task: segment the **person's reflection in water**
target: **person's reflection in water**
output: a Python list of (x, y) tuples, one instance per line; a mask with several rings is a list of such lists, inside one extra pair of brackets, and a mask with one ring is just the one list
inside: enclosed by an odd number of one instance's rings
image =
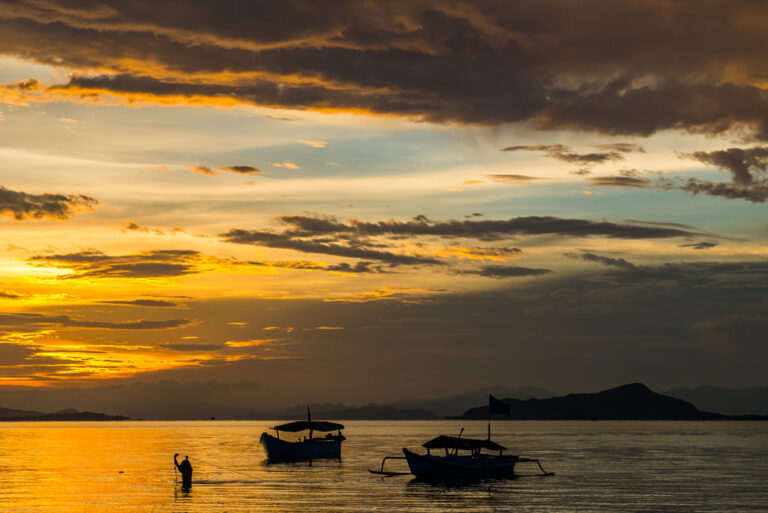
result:
[(185, 459), (180, 463), (177, 461), (178, 453), (174, 455), (174, 462), (176, 467), (182, 475), (182, 491), (190, 491), (192, 484), (192, 475), (193, 469), (188, 456), (185, 456)]

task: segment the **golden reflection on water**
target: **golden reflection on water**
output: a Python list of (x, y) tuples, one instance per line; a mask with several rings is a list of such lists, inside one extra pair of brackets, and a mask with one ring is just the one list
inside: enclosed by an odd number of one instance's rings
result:
[[(702, 422), (495, 422), (493, 437), (516, 453), (540, 457), (546, 469), (557, 472), (555, 477), (486, 482), (460, 486), (432, 485), (411, 481), (408, 477), (382, 478), (369, 474), (366, 469), (378, 467), (382, 456), (398, 454), (403, 446), (415, 448), (436, 434), (452, 434), (465, 425), (467, 436), (483, 436), (485, 423), (457, 421), (415, 422), (348, 422), (342, 461), (331, 460), (292, 464), (267, 464), (257, 438), (270, 422), (0, 423), (0, 511), (26, 512), (121, 511), (139, 512), (168, 511), (188, 512), (391, 511), (621, 511), (764, 511), (768, 493), (768, 423)], [(188, 454), (194, 466), (193, 490), (184, 494), (175, 480), (173, 453)]]

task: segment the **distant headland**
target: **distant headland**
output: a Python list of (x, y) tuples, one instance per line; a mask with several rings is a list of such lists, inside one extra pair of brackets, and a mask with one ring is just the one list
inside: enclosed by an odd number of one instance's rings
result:
[[(494, 419), (519, 420), (768, 420), (768, 415), (726, 415), (701, 410), (688, 401), (652, 391), (645, 384), (633, 383), (595, 393), (580, 393), (561, 396), (545, 396), (546, 390), (527, 390), (513, 398), (507, 397), (501, 400), (510, 406), (511, 416), (494, 415)], [(499, 394), (500, 389), (488, 390), (481, 398), (475, 393), (473, 399), (463, 396), (430, 401), (404, 401), (387, 405), (371, 404), (359, 407), (331, 404), (311, 404), (314, 419), (319, 420), (425, 420), (447, 418), (452, 419), (483, 420), (488, 418), (487, 393)], [(302, 419), (306, 414), (306, 406), (294, 406), (276, 416), (286, 420)], [(276, 417), (273, 412), (271, 416), (266, 412), (255, 412), (238, 418), (263, 420)], [(481, 406), (470, 406), (479, 404), (486, 403)], [(451, 407), (455, 413), (449, 413)]]
[(19, 422), (26, 421), (113, 421), (128, 420), (129, 417), (118, 415), (110, 415), (86, 411), (80, 411), (70, 408), (61, 410), (51, 413), (27, 410), (20, 410), (5, 408), (0, 408), (0, 422), (7, 421), (15, 421)]
[[(595, 393), (584, 393), (541, 399), (531, 399), (523, 400), (506, 398), (501, 401), (510, 406), (510, 416), (494, 415), (494, 418), (517, 420), (768, 420), (768, 415), (725, 415), (701, 411), (688, 401), (667, 396), (653, 391), (643, 384), (633, 383)], [(471, 408), (456, 418), (467, 419), (488, 419), (488, 405)]]

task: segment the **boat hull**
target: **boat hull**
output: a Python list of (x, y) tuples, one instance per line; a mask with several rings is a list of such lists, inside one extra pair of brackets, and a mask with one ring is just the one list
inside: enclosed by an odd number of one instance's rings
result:
[(455, 480), (501, 478), (515, 478), (514, 468), (519, 459), (517, 456), (491, 456), (487, 455), (467, 456), (440, 456), (415, 454), (407, 449), (402, 449), (411, 473), (419, 479), (432, 480)]
[(334, 440), (314, 439), (310, 441), (305, 441), (291, 442), (282, 440), (267, 433), (263, 433), (260, 438), (260, 442), (270, 460), (282, 460), (286, 461), (297, 460), (307, 460), (325, 458), (340, 458), (341, 454), (341, 446), (342, 440)]

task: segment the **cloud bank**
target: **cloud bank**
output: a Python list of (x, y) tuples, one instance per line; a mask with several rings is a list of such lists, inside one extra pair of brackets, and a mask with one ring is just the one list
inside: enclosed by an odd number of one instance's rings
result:
[[(295, 0), (282, 2), (234, 0), (223, 10), (219, 1), (201, 0), (192, 8), (177, 3), (142, 0), (78, 1), (5, 1), (0, 13), (0, 53), (77, 71), (66, 81), (48, 86), (27, 80), (6, 86), (2, 94), (17, 103), (43, 101), (46, 94), (78, 101), (97, 101), (108, 96), (122, 101), (170, 104), (250, 105), (401, 116), (432, 122), (480, 125), (525, 122), (544, 130), (568, 129), (645, 136), (666, 128), (714, 134), (741, 128), (757, 139), (768, 140), (768, 93), (764, 80), (767, 6), (750, 0), (683, 2), (660, 0), (593, 0), (589, 9), (568, 0), (538, 1), (458, 0), (449, 4), (435, 0), (399, 0), (385, 4), (344, 0), (318, 3)], [(610, 159), (623, 148), (607, 150)], [(575, 160), (594, 157), (575, 154)]]

